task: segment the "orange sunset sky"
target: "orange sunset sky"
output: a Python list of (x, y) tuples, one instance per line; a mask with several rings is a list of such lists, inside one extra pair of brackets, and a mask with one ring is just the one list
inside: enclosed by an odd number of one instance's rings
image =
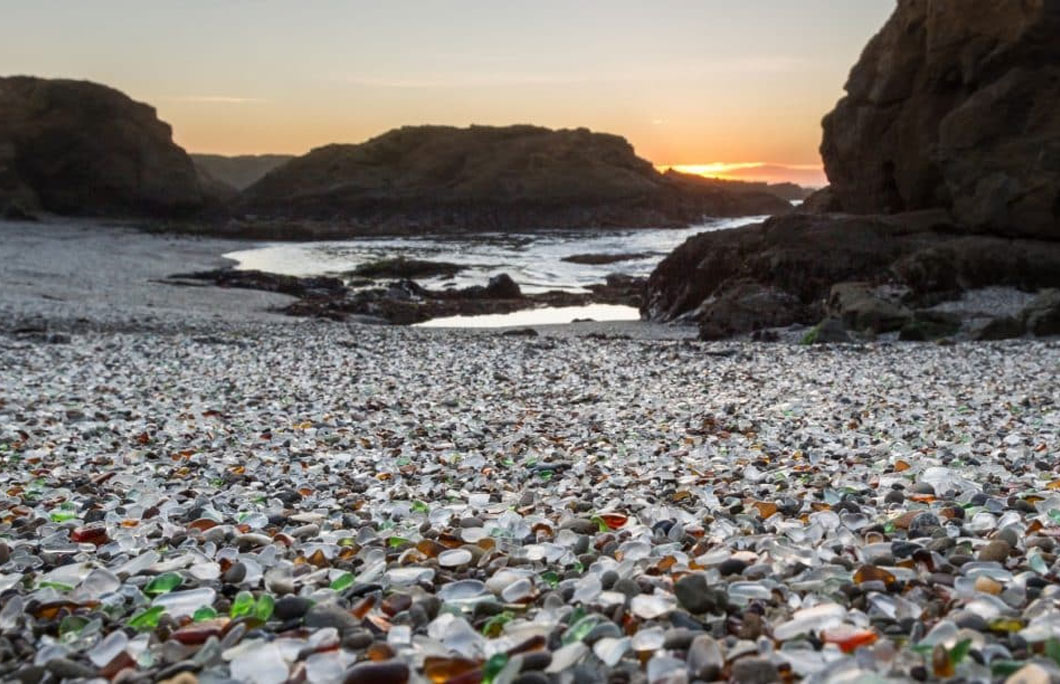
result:
[(0, 73), (80, 78), (106, 83), (156, 107), (161, 117), (173, 125), (176, 140), (191, 152), (300, 154), (329, 142), (358, 142), (397, 126), (428, 123), (453, 125), (530, 123), (552, 127), (585, 127), (627, 136), (640, 155), (661, 166), (678, 165), (714, 175), (823, 184), (819, 155), (820, 119), (833, 105), (861, 48), (893, 9), (894, 0), (610, 0), (510, 2), (503, 0), (280, 1), (276, 0), (91, 0), (0, 0)]

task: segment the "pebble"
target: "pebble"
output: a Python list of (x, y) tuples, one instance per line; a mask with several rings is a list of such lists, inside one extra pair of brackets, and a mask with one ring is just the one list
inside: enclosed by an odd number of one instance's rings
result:
[[(123, 680), (405, 681), (642, 682), (933, 679), (1001, 682), (1013, 672), (1039, 677), (1048, 640), (1060, 634), (1054, 577), (1060, 518), (1060, 480), (1049, 464), (1060, 448), (1060, 415), (1052, 379), (1060, 352), (1055, 341), (970, 346), (958, 356), (930, 345), (895, 348), (885, 341), (838, 353), (777, 345), (714, 357), (700, 343), (503, 337), (486, 334), (301, 324), (214, 335), (254, 335), (255, 355), (236, 345), (204, 343), (179, 332), (160, 340), (142, 333), (92, 333), (58, 346), (0, 347), (0, 656), (0, 678), (110, 678), (124, 668)], [(952, 646), (967, 638), (975, 644), (968, 656), (951, 663)]]
[(313, 605), (313, 601), (305, 597), (293, 596), (285, 596), (276, 601), (274, 608), (274, 614), (278, 619), (286, 621), (289, 620), (301, 619), (309, 610)]
[(246, 576), (247, 572), (246, 566), (241, 562), (236, 562), (223, 574), (222, 579), (226, 584), (238, 584), (243, 581)]
[(989, 542), (978, 551), (977, 558), (981, 561), (990, 561), (1004, 563), (1012, 552), (1012, 547), (1005, 541), (998, 539)]
[(764, 658), (752, 657), (746, 657), (736, 661), (732, 667), (732, 680), (741, 684), (772, 684), (780, 680), (780, 674), (776, 664)]
[(306, 626), (313, 629), (326, 628), (336, 628), (340, 633), (360, 628), (360, 622), (347, 610), (333, 603), (327, 603), (313, 605), (305, 614), (304, 619)]
[(678, 580), (674, 585), (674, 593), (680, 603), (689, 613), (698, 614), (710, 612), (716, 608), (715, 600), (709, 591), (708, 583), (703, 575), (697, 573), (687, 575)]

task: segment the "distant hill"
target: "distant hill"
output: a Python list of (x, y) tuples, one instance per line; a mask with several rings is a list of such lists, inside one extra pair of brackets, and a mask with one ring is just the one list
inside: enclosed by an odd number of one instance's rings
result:
[(669, 168), (664, 175), (684, 182), (722, 189), (734, 192), (761, 193), (771, 194), (789, 201), (801, 201), (813, 194), (814, 190), (791, 182), (777, 183), (769, 183), (757, 181), (749, 181), (722, 179), (684, 173)]
[(20, 216), (42, 211), (72, 215), (118, 216), (169, 216), (193, 213), (202, 207), (208, 196), (187, 153), (173, 142), (171, 127), (158, 119), (154, 109), (111, 88), (91, 82), (18, 76), (0, 78), (0, 216)]
[(293, 155), (270, 154), (254, 155), (227, 156), (211, 154), (193, 154), (189, 155), (199, 172), (206, 176), (229, 186), (237, 191), (241, 191), (254, 184), (272, 170), (294, 158)]
[(706, 217), (786, 213), (791, 205), (772, 194), (743, 188), (738, 192), (717, 184), (693, 182), (659, 173), (649, 162), (636, 156), (630, 143), (618, 136), (591, 132), (586, 129), (558, 130), (523, 125), (506, 127), (473, 126), (468, 128), (429, 126), (400, 128), (358, 145), (328, 145), (284, 164), (247, 189), (235, 202), (235, 212), (263, 219), (344, 223), (348, 232), (402, 232), (416, 230), (498, 230), (686, 225)]

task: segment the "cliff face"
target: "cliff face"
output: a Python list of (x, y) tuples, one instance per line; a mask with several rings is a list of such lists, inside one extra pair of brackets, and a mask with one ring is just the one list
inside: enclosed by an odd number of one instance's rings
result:
[(171, 127), (158, 119), (154, 109), (110, 88), (83, 81), (13, 77), (0, 79), (0, 209), (28, 211), (40, 210), (73, 215), (179, 215), (200, 208), (204, 199), (198, 176), (188, 155), (172, 141)]
[(719, 187), (700, 186), (660, 174), (622, 138), (581, 129), (556, 131), (530, 126), (457, 128), (428, 126), (398, 129), (359, 145), (328, 145), (275, 169), (241, 195), (237, 210), (263, 218), (335, 220), (366, 229), (383, 226), (425, 229), (505, 229), (686, 224), (707, 215), (725, 216), (781, 213), (790, 210), (789, 204), (765, 192), (734, 193)]
[(869, 43), (845, 86), (848, 94), (825, 119), (822, 153), (837, 209), (853, 213), (878, 214), (933, 208), (950, 209), (957, 223), (975, 231), (1052, 239), (1060, 239), (1060, 38), (1060, 3), (1056, 0), (978, 0), (974, 4), (942, 0), (899, 0), (897, 9), (882, 30)]

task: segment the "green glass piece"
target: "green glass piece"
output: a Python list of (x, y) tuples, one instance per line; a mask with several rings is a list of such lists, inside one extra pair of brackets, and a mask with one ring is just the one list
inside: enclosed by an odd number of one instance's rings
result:
[(76, 518), (76, 513), (64, 510), (55, 510), (50, 513), (50, 518), (52, 522), (59, 523), (65, 522)]
[(514, 614), (509, 611), (505, 611), (488, 619), (482, 628), (482, 634), (488, 638), (496, 638), (500, 636), (504, 626), (514, 618)]
[(268, 594), (263, 594), (255, 604), (253, 612), (253, 617), (266, 623), (272, 616), (274, 610), (275, 602), (272, 596)]
[(957, 643), (949, 652), (949, 657), (951, 664), (956, 665), (961, 663), (971, 650), (972, 643), (971, 639), (966, 639)]
[(423, 513), (429, 513), (429, 507), (427, 503), (419, 500), (415, 500), (412, 505), (412, 510), (416, 512)]
[(609, 528), (603, 518), (599, 516), (593, 516), (590, 521), (597, 525), (598, 531), (602, 532), (606, 532)]
[(492, 684), (493, 681), (507, 665), (509, 660), (509, 656), (503, 652), (496, 654), (489, 658), (484, 667), (483, 672), (483, 684)]
[(160, 575), (151, 580), (146, 586), (143, 591), (146, 595), (155, 596), (162, 595), (170, 592), (180, 586), (184, 579), (178, 574), (174, 572), (168, 572)]
[(1040, 575), (1047, 575), (1049, 571), (1047, 564), (1039, 552), (1028, 554), (1028, 564), (1031, 570)]
[(216, 610), (210, 606), (202, 606), (195, 611), (192, 617), (194, 622), (200, 622), (216, 618), (218, 614)]
[(996, 676), (1002, 678), (1007, 678), (1025, 666), (1027, 662), (1001, 659), (995, 659), (990, 662), (991, 673)]
[(541, 575), (541, 579), (547, 583), (551, 588), (555, 588), (558, 584), (560, 580), (559, 576), (556, 572), (552, 571), (547, 571)]
[(336, 592), (340, 592), (352, 586), (354, 582), (354, 576), (352, 573), (346, 572), (331, 582), (330, 588)]
[(397, 548), (411, 542), (408, 539), (396, 536), (389, 537), (388, 543), (391, 548)]
[(1052, 509), (1047, 513), (1050, 519), (1055, 522), (1060, 522), (1060, 510), (1056, 509)]
[(75, 587), (71, 585), (59, 582), (51, 581), (43, 581), (38, 584), (38, 588), (52, 588), (61, 591), (72, 591)]
[(59, 626), (59, 637), (65, 640), (69, 638), (76, 638), (88, 623), (89, 621), (86, 617), (70, 615), (63, 618)]
[(156, 628), (161, 617), (165, 611), (164, 606), (154, 606), (144, 611), (139, 613), (131, 618), (128, 623), (128, 626), (138, 631), (151, 631)]
[(229, 615), (232, 619), (251, 614), (255, 606), (255, 597), (248, 591), (241, 591), (236, 596), (232, 603)]
[(568, 645), (572, 643), (583, 641), (588, 635), (601, 621), (601, 616), (594, 614), (585, 616), (573, 623), (564, 633), (561, 640), (563, 645)]
[(1044, 651), (1045, 655), (1056, 663), (1060, 665), (1060, 639), (1052, 638), (1046, 642)]

